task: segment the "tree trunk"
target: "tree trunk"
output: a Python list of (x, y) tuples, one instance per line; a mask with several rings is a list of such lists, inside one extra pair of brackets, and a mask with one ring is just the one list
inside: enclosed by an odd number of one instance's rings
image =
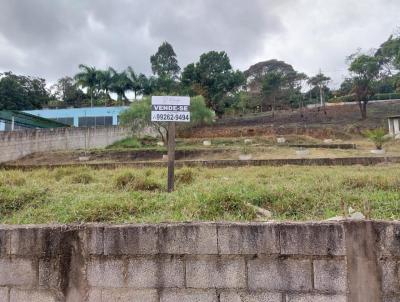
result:
[(320, 99), (321, 107), (324, 107), (324, 102), (323, 95), (322, 86), (319, 87), (320, 91)]
[(275, 115), (275, 106), (276, 98), (274, 94), (273, 98), (272, 109), (272, 116), (274, 119)]
[(367, 118), (367, 105), (368, 101), (360, 101), (358, 102), (361, 114), (362, 120), (366, 120)]
[(93, 107), (93, 89), (90, 90), (91, 103), (91, 107)]

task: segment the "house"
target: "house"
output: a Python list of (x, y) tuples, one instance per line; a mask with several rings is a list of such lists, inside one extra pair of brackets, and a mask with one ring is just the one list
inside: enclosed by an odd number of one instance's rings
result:
[(389, 130), (389, 134), (393, 137), (397, 139), (400, 139), (400, 115), (396, 116), (394, 116), (388, 117)]
[[(122, 107), (95, 107), (79, 108), (57, 109), (47, 109), (23, 111), (22, 113), (24, 113), (46, 119), (76, 127), (91, 127), (114, 126), (119, 125), (119, 117), (122, 111), (126, 110), (128, 107), (120, 106)], [(0, 119), (0, 131), (13, 131), (11, 123)]]

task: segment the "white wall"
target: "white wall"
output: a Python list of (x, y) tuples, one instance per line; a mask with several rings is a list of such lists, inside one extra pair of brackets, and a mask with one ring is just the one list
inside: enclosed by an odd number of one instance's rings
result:
[(89, 148), (102, 148), (107, 146), (130, 135), (130, 129), (121, 127), (98, 127), (96, 128), (67, 128), (28, 130), (23, 130), (11, 132), (4, 132), (0, 133), (0, 162), (11, 161), (36, 152), (41, 152), (61, 150), (69, 150)]

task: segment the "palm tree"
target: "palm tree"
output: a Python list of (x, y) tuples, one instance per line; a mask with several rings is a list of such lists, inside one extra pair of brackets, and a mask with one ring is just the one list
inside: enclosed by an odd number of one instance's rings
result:
[(125, 94), (125, 92), (131, 89), (131, 82), (126, 72), (118, 72), (112, 68), (109, 68), (110, 71), (112, 76), (112, 79), (110, 87), (110, 91), (116, 93), (118, 97), (118, 101), (126, 105), (128, 100)]
[(128, 77), (130, 81), (130, 91), (131, 89), (134, 93), (134, 97), (135, 101), (137, 99), (137, 95), (142, 93), (144, 88), (142, 83), (143, 81), (143, 74), (136, 74), (134, 70), (129, 66), (126, 72)]
[(112, 68), (110, 68), (106, 70), (98, 70), (97, 73), (96, 77), (98, 82), (98, 85), (99, 89), (105, 93), (108, 100), (107, 103), (112, 100), (112, 99), (109, 93), (111, 91), (111, 87), (113, 79), (112, 80), (113, 74), (111, 70), (110, 69)]
[(79, 68), (82, 71), (77, 74), (74, 77), (77, 82), (78, 85), (84, 88), (87, 88), (90, 95), (91, 101), (91, 107), (93, 107), (93, 94), (96, 89), (98, 86), (97, 72), (95, 67), (91, 67), (80, 63)]

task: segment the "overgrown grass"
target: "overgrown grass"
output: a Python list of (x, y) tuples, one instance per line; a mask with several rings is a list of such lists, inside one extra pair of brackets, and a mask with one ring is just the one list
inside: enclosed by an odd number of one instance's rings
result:
[(275, 167), (252, 167), (217, 169), (195, 168), (183, 168), (176, 171), (176, 191), (170, 194), (166, 193), (166, 169), (140, 169), (92, 170), (88, 168), (62, 168), (53, 170), (17, 171), (0, 171), (0, 223), (61, 223), (84, 222), (111, 222), (115, 223), (134, 222), (189, 221), (217, 221), (222, 220), (243, 221), (256, 220), (256, 213), (248, 203), (270, 210), (275, 220), (321, 220), (336, 216), (343, 216), (349, 207), (362, 212), (371, 218), (394, 220), (400, 219), (400, 180), (399, 165), (387, 166), (363, 167), (303, 167), (297, 166)]
[(116, 142), (108, 146), (107, 149), (135, 149), (153, 147), (157, 147), (157, 145), (158, 139), (153, 137), (148, 136), (142, 137), (144, 138), (129, 137)]

